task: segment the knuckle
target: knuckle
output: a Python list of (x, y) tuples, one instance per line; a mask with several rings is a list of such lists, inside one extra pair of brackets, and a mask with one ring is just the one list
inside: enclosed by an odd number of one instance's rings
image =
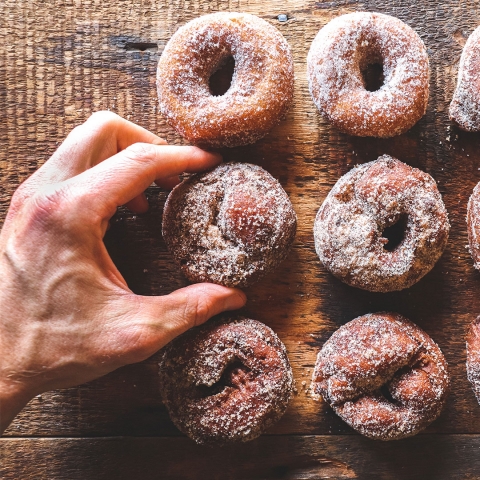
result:
[(157, 151), (154, 145), (149, 144), (145, 143), (134, 143), (126, 148), (124, 152), (129, 158), (136, 161), (141, 162), (155, 161), (157, 157)]
[(209, 301), (203, 296), (188, 297), (185, 305), (183, 318), (187, 326), (196, 326), (201, 324), (205, 322), (211, 315), (211, 310)]
[[(116, 126), (121, 119), (122, 118), (113, 112), (109, 111), (97, 111), (92, 114), (83, 125), (94, 128), (96, 130), (101, 130), (113, 128)], [(82, 128), (82, 125), (76, 128)]]
[(69, 207), (70, 201), (70, 195), (68, 189), (63, 186), (57, 186), (59, 185), (47, 188), (33, 197), (32, 216), (36, 219), (41, 220), (44, 222), (51, 223), (59, 220), (65, 218), (65, 210)]

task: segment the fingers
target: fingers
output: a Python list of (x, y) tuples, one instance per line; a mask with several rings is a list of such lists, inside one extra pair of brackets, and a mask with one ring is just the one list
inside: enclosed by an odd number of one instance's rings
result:
[(183, 172), (196, 172), (211, 168), (221, 162), (221, 155), (204, 151), (196, 147), (172, 146), (161, 146), (142, 143), (137, 143), (88, 170), (64, 183), (66, 187), (81, 197), (81, 209), (87, 211), (93, 209), (103, 218), (109, 218), (115, 211), (116, 207), (127, 203), (139, 195), (154, 181), (158, 179), (171, 179)]
[(127, 356), (127, 363), (140, 361), (147, 358), (176, 337), (192, 327), (200, 325), (213, 316), (225, 311), (233, 310), (243, 307), (246, 302), (246, 295), (240, 290), (207, 283), (192, 285), (178, 290), (164, 297), (142, 297), (131, 295), (124, 299), (125, 304), (122, 308), (125, 312), (128, 308), (132, 313), (127, 325), (120, 330), (121, 340), (117, 340), (116, 344)]
[(31, 189), (36, 191), (39, 187), (63, 181), (76, 175), (88, 169), (133, 144), (140, 142), (164, 145), (168, 143), (156, 135), (141, 127), (120, 117), (112, 112), (102, 111), (92, 114), (86, 122), (74, 129), (47, 162), (27, 180)]

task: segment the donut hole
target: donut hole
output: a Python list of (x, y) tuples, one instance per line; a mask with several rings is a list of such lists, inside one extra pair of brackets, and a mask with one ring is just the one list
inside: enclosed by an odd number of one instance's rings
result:
[(384, 84), (385, 78), (384, 71), (384, 67), (382, 61), (378, 60), (379, 61), (370, 62), (363, 66), (361, 73), (365, 89), (370, 92), (374, 92), (379, 90)]
[(219, 380), (211, 386), (203, 385), (198, 386), (202, 397), (214, 396), (221, 393), (228, 387), (236, 389), (241, 389), (249, 380), (249, 372), (252, 370), (246, 366), (240, 359), (236, 358), (226, 366)]
[(398, 218), (394, 223), (386, 227), (383, 231), (381, 236), (387, 240), (384, 244), (384, 249), (391, 252), (398, 248), (402, 243), (406, 237), (408, 222), (408, 214), (401, 214)]
[(384, 384), (380, 389), (380, 392), (387, 401), (391, 403), (396, 404), (397, 402), (393, 397), (390, 392), (390, 390), (388, 384)]
[(232, 81), (235, 69), (235, 59), (231, 55), (221, 60), (221, 61), (211, 75), (209, 79), (209, 87), (211, 95), (216, 96), (223, 96), (230, 88)]

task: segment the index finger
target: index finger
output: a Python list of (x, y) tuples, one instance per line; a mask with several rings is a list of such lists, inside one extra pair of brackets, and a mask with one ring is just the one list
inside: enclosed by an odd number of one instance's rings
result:
[(84, 199), (81, 208), (94, 209), (104, 218), (111, 218), (117, 206), (123, 205), (144, 191), (153, 181), (163, 178), (171, 177), (186, 172), (190, 173), (197, 172), (212, 168), (221, 162), (222, 158), (220, 154), (205, 151), (193, 146), (155, 145), (138, 143), (131, 146), (81, 174), (67, 181), (64, 185)]

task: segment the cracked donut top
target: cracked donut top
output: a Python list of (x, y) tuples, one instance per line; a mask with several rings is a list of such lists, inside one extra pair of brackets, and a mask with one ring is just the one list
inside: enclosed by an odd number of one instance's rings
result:
[(279, 183), (266, 170), (252, 164), (226, 163), (206, 173), (194, 175), (173, 189), (166, 202), (163, 219), (163, 235), (168, 248), (189, 280), (193, 282), (209, 282), (230, 286), (245, 286), (253, 283), (273, 269), (286, 257), (296, 234), (296, 214), (287, 195)]
[[(289, 45), (277, 29), (262, 19), (250, 14), (230, 12), (221, 12), (203, 16), (192, 21), (179, 29), (172, 37), (166, 46), (159, 61), (157, 72), (157, 88), (160, 110), (170, 124), (189, 141), (201, 146), (219, 147), (224, 146), (230, 147), (253, 143), (267, 134), (269, 130), (284, 117), (293, 99), (294, 78), (293, 61)], [(230, 86), (224, 94), (216, 95), (210, 88), (210, 78), (229, 60), (233, 61), (234, 68)]]
[(375, 161), (357, 166), (338, 180), (318, 211), (314, 227), (315, 247), (320, 260), (329, 271), (341, 280), (352, 286), (372, 291), (385, 292), (405, 289), (417, 282), (430, 271), (443, 252), (447, 242), (450, 227), (447, 212), (434, 180), (429, 174), (405, 164), (387, 155), (383, 155)]
[(199, 327), (191, 330), (176, 339), (164, 348), (160, 366), (160, 386), (163, 400), (175, 425), (183, 432), (198, 443), (221, 445), (226, 443), (243, 442), (254, 439), (281, 417), (286, 409), (294, 388), (293, 376), (284, 345), (271, 329), (259, 321), (244, 318), (218, 317)]
[(344, 421), (362, 434), (371, 438), (383, 440), (398, 439), (414, 435), (438, 417), (445, 403), (449, 387), (449, 379), (446, 360), (436, 343), (420, 328), (399, 314), (382, 312), (359, 317), (340, 327), (324, 345), (317, 358), (311, 386), (314, 395), (321, 395)]
[(470, 35), (465, 45), (461, 56), (458, 74), (457, 85), (449, 109), (449, 115), (450, 119), (456, 122), (461, 129), (468, 131), (480, 131), (480, 27), (477, 27), (474, 32)]
[[(378, 13), (358, 12), (337, 17), (320, 30), (312, 44), (307, 57), (308, 76), (310, 92), (317, 107), (322, 115), (338, 129), (351, 135), (381, 137), (390, 137), (404, 133), (414, 125), (426, 112), (429, 93), (429, 62), (425, 46), (416, 32), (397, 18)], [(379, 84), (372, 88), (368, 85), (368, 74), (370, 67), (377, 65), (382, 72)]]

